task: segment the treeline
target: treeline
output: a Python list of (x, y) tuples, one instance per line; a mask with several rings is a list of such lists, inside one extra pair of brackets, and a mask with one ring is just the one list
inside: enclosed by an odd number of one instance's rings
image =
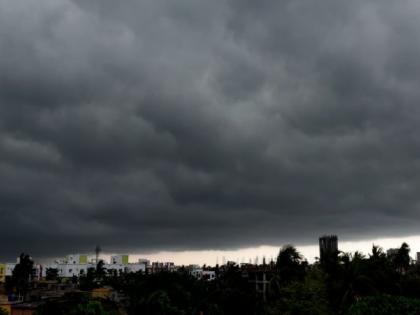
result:
[(284, 246), (278, 256), (275, 275), (271, 281), (269, 300), (263, 313), (268, 314), (303, 314), (326, 315), (340, 314), (347, 315), (382, 315), (393, 314), (416, 315), (420, 314), (420, 269), (418, 265), (412, 264), (409, 255), (410, 247), (404, 242), (399, 249), (387, 256), (383, 249), (374, 245), (370, 254), (366, 256), (358, 252), (353, 253), (333, 252), (322, 261), (309, 266), (293, 246)]
[(408, 245), (404, 243), (398, 251), (388, 257), (379, 246), (373, 246), (371, 254), (365, 256), (358, 252), (352, 253), (334, 253), (323, 261), (310, 265), (293, 246), (285, 246), (280, 250), (274, 268), (259, 266), (266, 274), (268, 283), (266, 293), (256, 292), (255, 284), (246, 275), (248, 271), (235, 264), (214, 268), (218, 276), (215, 281), (197, 281), (186, 272), (151, 274), (125, 274), (107, 278), (106, 283), (127, 294), (129, 302), (128, 314), (179, 315), (193, 314), (216, 315), (248, 314), (253, 315), (263, 314), (306, 315), (364, 315), (368, 314), (375, 315), (416, 315), (420, 314), (420, 269), (418, 265), (411, 264)]
[[(304, 315), (367, 315), (386, 315), (391, 314), (416, 315), (420, 314), (420, 266), (411, 263), (408, 245), (404, 243), (398, 250), (388, 257), (379, 246), (373, 246), (371, 253), (366, 256), (358, 252), (352, 253), (332, 253), (322, 261), (310, 265), (292, 245), (284, 246), (280, 251), (275, 264), (251, 268), (230, 264), (213, 268), (217, 275), (215, 281), (195, 280), (186, 269), (173, 273), (109, 275), (103, 278), (103, 284), (109, 285), (125, 294), (128, 300), (127, 307), (128, 314), (173, 315), (185, 315), (189, 314), (218, 315), (246, 314), (253, 315), (265, 314)], [(249, 275), (256, 272), (265, 273), (267, 281), (266, 290), (257, 292), (255, 283)]]
[[(373, 246), (371, 253), (366, 256), (358, 252), (352, 253), (332, 252), (320, 262), (309, 264), (293, 246), (284, 246), (273, 264), (255, 266), (239, 266), (235, 264), (229, 264), (212, 268), (216, 273), (216, 279), (212, 281), (198, 280), (189, 274), (189, 270), (181, 268), (178, 272), (164, 272), (152, 274), (138, 273), (106, 273), (101, 264), (87, 274), (73, 280), (82, 290), (87, 291), (96, 287), (109, 286), (124, 297), (120, 305), (128, 315), (233, 315), (237, 314), (246, 315), (375, 315), (420, 315), (420, 266), (411, 262), (409, 245), (403, 243), (401, 247), (391, 255), (387, 255), (379, 246)], [(72, 308), (72, 314), (89, 314), (94, 315), (113, 314), (112, 307), (105, 307), (103, 311), (100, 306), (89, 301), (74, 301), (71, 305), (77, 305), (77, 309)], [(254, 276), (265, 275), (265, 290), (257, 289)], [(19, 282), (19, 275), (23, 267), (15, 272), (14, 285), (22, 289), (26, 285)], [(48, 307), (40, 315), (49, 315)], [(62, 314), (56, 308), (55, 315)], [(49, 309), (54, 309), (54, 305), (48, 305)]]

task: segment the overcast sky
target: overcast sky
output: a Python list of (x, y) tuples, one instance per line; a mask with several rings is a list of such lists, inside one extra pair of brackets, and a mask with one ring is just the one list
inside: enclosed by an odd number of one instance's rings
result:
[(148, 252), (190, 250), (221, 250), (289, 243), (304, 245), (316, 243), (320, 234), (337, 233), (341, 239), (359, 240), (420, 234), (420, 19), (420, 1), (360, 0), (348, 1), (326, 0), (224, 0), (165, 0), (0, 0), (0, 236), (3, 241), (0, 258), (8, 259), (23, 251), (39, 257), (92, 250), (97, 243), (109, 252)]

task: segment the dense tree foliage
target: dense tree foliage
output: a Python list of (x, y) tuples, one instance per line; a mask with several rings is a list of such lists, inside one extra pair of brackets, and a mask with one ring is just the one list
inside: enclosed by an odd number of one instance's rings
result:
[(398, 296), (380, 295), (375, 296), (367, 297), (357, 302), (350, 307), (346, 315), (392, 315), (416, 315), (420, 314), (420, 299), (411, 299), (403, 297)]
[(114, 312), (106, 311), (100, 301), (87, 301), (89, 302), (85, 303), (78, 304), (71, 308), (68, 313), (70, 315), (115, 315), (116, 313)]
[(64, 299), (55, 299), (51, 300), (46, 303), (41, 305), (36, 311), (36, 315), (115, 315), (119, 314), (118, 311), (118, 307), (113, 301), (94, 299), (93, 301), (89, 296), (89, 294), (67, 294)]
[[(222, 315), (247, 314), (251, 315), (266, 314), (294, 315), (307, 314), (315, 315), (402, 314), (420, 314), (420, 268), (410, 262), (409, 247), (405, 243), (392, 255), (387, 256), (379, 246), (373, 246), (370, 254), (366, 256), (359, 252), (351, 253), (342, 253), (330, 259), (324, 264), (317, 263), (309, 265), (292, 245), (287, 245), (282, 248), (274, 264), (255, 267), (243, 267), (233, 264), (214, 268), (219, 277), (214, 281), (195, 280), (186, 272), (150, 274), (110, 274), (105, 279), (106, 283), (127, 294), (129, 302), (129, 314), (173, 315), (186, 314)], [(255, 272), (265, 273), (268, 285), (265, 291), (257, 290), (254, 278)]]
[(325, 283), (325, 274), (318, 267), (309, 271), (303, 281), (297, 281), (289, 282), (287, 285), (281, 286), (279, 293), (272, 301), (267, 308), (267, 314), (273, 314), (271, 315), (282, 314), (289, 315), (300, 314), (323, 315), (327, 315), (332, 314), (331, 311), (327, 296), (327, 289)]
[(296, 248), (291, 245), (286, 245), (281, 249), (277, 258), (276, 265), (277, 273), (280, 278), (281, 282), (286, 282), (294, 280), (302, 280), (305, 273), (306, 263), (307, 262), (303, 263), (303, 258), (301, 254), (296, 250)]

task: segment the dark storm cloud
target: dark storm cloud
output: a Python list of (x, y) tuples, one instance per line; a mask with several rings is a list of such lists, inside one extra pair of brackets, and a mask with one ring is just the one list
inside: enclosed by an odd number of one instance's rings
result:
[(98, 243), (108, 250), (132, 251), (172, 249), (227, 248), (287, 242), (312, 242), (321, 233), (337, 233), (346, 238), (398, 235), (416, 233), (420, 227), (418, 187), (420, 183), (419, 99), (420, 41), (419, 4), (414, 1), (291, 1), (151, 1), (72, 1), (68, 0), (20, 1), (0, 0), (0, 201), (1, 237), (6, 240), (1, 255), (10, 258), (23, 249), (41, 257), (88, 250)]

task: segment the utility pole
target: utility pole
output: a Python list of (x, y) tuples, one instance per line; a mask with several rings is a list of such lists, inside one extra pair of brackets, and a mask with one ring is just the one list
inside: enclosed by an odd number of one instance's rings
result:
[(99, 261), (99, 257), (101, 250), (101, 248), (98, 244), (95, 249), (95, 252), (96, 258), (95, 260), (96, 262), (97, 265)]

